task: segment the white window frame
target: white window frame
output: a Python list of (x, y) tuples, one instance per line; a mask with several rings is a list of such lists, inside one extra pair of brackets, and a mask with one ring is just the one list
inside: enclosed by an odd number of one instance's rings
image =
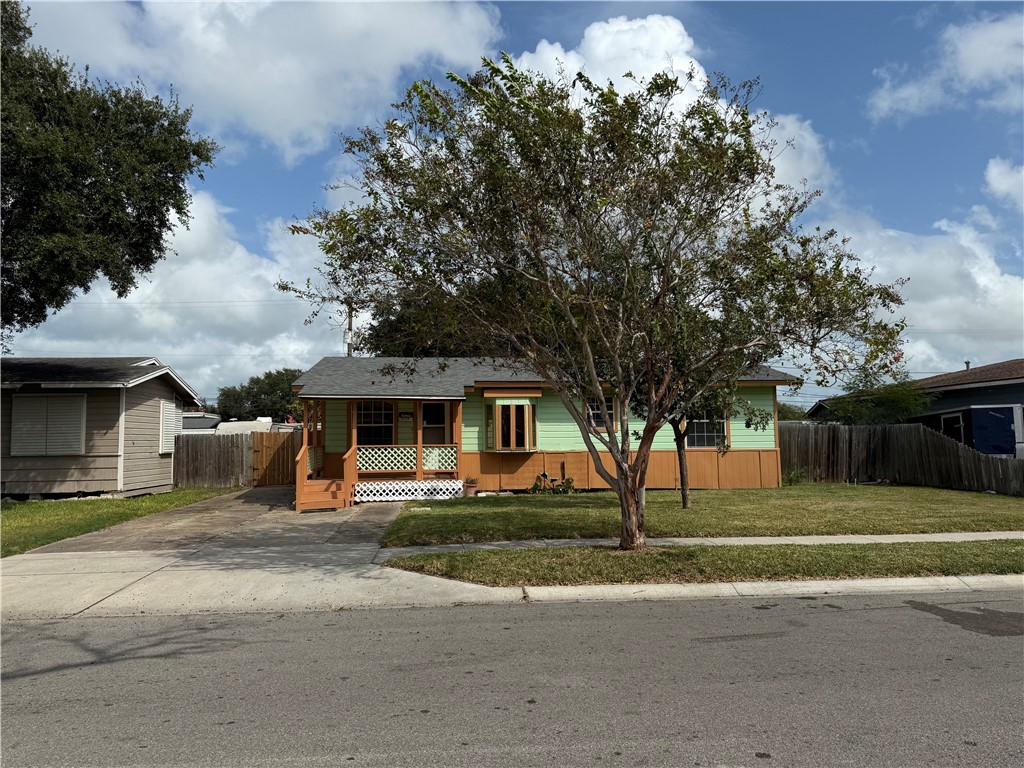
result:
[[(174, 445), (176, 436), (182, 432), (182, 416), (183, 408), (179, 404), (179, 400), (176, 398), (172, 400), (160, 399), (160, 430), (158, 451), (161, 455), (174, 454)], [(172, 410), (176, 427), (175, 431), (171, 434), (169, 444), (167, 440), (168, 436), (165, 428), (167, 420), (166, 413), (167, 407)]]
[[(688, 433), (686, 437), (686, 449), (716, 449), (719, 442), (717, 438), (720, 433), (723, 442), (728, 442), (728, 420), (721, 416), (710, 415), (705, 412), (697, 418), (688, 419)], [(693, 432), (693, 427), (697, 425), (707, 425), (698, 432)], [(712, 443), (708, 444), (708, 438), (712, 436), (716, 438)], [(721, 430), (714, 428), (715, 424), (721, 424)], [(700, 444), (696, 444), (695, 438), (700, 438)], [(711, 427), (710, 431), (707, 426)]]
[(595, 431), (610, 432), (617, 432), (618, 414), (616, 408), (615, 396), (607, 395), (604, 398), (604, 404), (612, 420), (612, 425), (610, 430), (605, 423), (602, 415), (598, 398), (590, 397), (586, 397), (584, 401), (587, 424), (590, 429)]
[[(12, 396), (11, 425), (11, 443), (10, 450), (11, 456), (79, 456), (85, 454), (86, 408), (87, 400), (86, 393), (76, 394), (16, 394)], [(59, 398), (65, 403), (73, 399), (80, 402), (80, 416), (78, 425), (77, 446), (71, 450), (52, 448), (51, 443), (57, 441), (58, 435), (51, 435), (51, 424), (49, 412), (50, 403)], [(41, 432), (43, 445), (41, 452), (18, 442), (22, 434), (16, 427), (16, 421), (19, 416), (19, 409), (30, 400), (44, 403), (42, 422), (33, 426)]]

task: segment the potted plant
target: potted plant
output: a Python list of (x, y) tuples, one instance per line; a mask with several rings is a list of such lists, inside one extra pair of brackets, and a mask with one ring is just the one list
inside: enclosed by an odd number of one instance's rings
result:
[(468, 477), (464, 479), (464, 493), (466, 497), (473, 497), (477, 494), (478, 480), (476, 477)]

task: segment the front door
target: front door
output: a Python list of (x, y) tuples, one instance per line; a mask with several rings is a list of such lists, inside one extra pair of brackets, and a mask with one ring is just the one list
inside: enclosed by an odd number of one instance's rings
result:
[(422, 439), (424, 445), (444, 445), (450, 443), (448, 432), (448, 404), (444, 402), (435, 402), (429, 401), (422, 404)]

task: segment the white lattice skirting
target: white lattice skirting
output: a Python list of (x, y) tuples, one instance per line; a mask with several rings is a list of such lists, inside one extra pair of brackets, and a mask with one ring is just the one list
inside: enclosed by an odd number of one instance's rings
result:
[(463, 496), (463, 485), (462, 480), (447, 480), (399, 481), (356, 482), (354, 492), (354, 502), (371, 502), (400, 501), (455, 498)]

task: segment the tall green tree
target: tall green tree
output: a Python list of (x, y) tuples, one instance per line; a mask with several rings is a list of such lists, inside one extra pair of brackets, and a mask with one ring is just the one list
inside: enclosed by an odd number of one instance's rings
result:
[(290, 415), (297, 420), (302, 420), (302, 406), (292, 389), (292, 383), (302, 375), (303, 370), (286, 368), (268, 371), (259, 376), (250, 377), (247, 382), (236, 386), (218, 388), (217, 411), (225, 421), (232, 419), (245, 420), (253, 420), (260, 417), (270, 417), (276, 422), (285, 422)]
[(138, 275), (148, 273), (168, 251), (166, 239), (176, 219), (187, 223), (191, 198), (186, 181), (212, 163), (217, 145), (190, 130), (191, 109), (181, 108), (173, 94), (167, 102), (148, 94), (141, 82), (125, 87), (88, 80), (88, 70), (81, 74), (66, 60), (28, 43), (31, 36), (27, 8), (12, 0), (0, 3), (2, 30), (0, 153), (2, 196), (2, 266), (0, 270), (2, 338), (6, 347), (15, 332), (44, 323), (48, 315), (68, 304), (78, 291), (86, 292), (102, 274), (120, 298), (136, 286)]
[(845, 394), (828, 400), (829, 419), (847, 425), (903, 424), (912, 417), (921, 414), (936, 395), (919, 388), (903, 368), (894, 369), (887, 377), (870, 370), (857, 370), (843, 386)]
[[(546, 382), (574, 420), (598, 472), (618, 496), (621, 514), (620, 548), (644, 548), (644, 492), (653, 439), (684, 395), (689, 399), (715, 383), (732, 386), (750, 363), (789, 354), (828, 381), (862, 357), (884, 368), (895, 355), (902, 325), (887, 318), (901, 300), (896, 285), (876, 285), (836, 232), (804, 231), (797, 223), (816, 193), (777, 185), (774, 178), (770, 120), (751, 108), (756, 82), (733, 87), (723, 78), (708, 84), (660, 73), (623, 91), (578, 74), (573, 81), (522, 71), (506, 56), (467, 79), (449, 74), (450, 87), (416, 82), (382, 128), (367, 128), (345, 141), (345, 150), (362, 169), (356, 181), (364, 202), (316, 212), (292, 231), (316, 235), (327, 258), (317, 277), (300, 286), (282, 284), (320, 309), (350, 302), (371, 312), (398, 294), (429, 296), (448, 305), (467, 333), (513, 351), (518, 365)], [(600, 419), (587, 418), (586, 397), (600, 403)], [(613, 392), (616, 414), (607, 413), (605, 395)], [(621, 425), (612, 433), (593, 427), (595, 422)]]

